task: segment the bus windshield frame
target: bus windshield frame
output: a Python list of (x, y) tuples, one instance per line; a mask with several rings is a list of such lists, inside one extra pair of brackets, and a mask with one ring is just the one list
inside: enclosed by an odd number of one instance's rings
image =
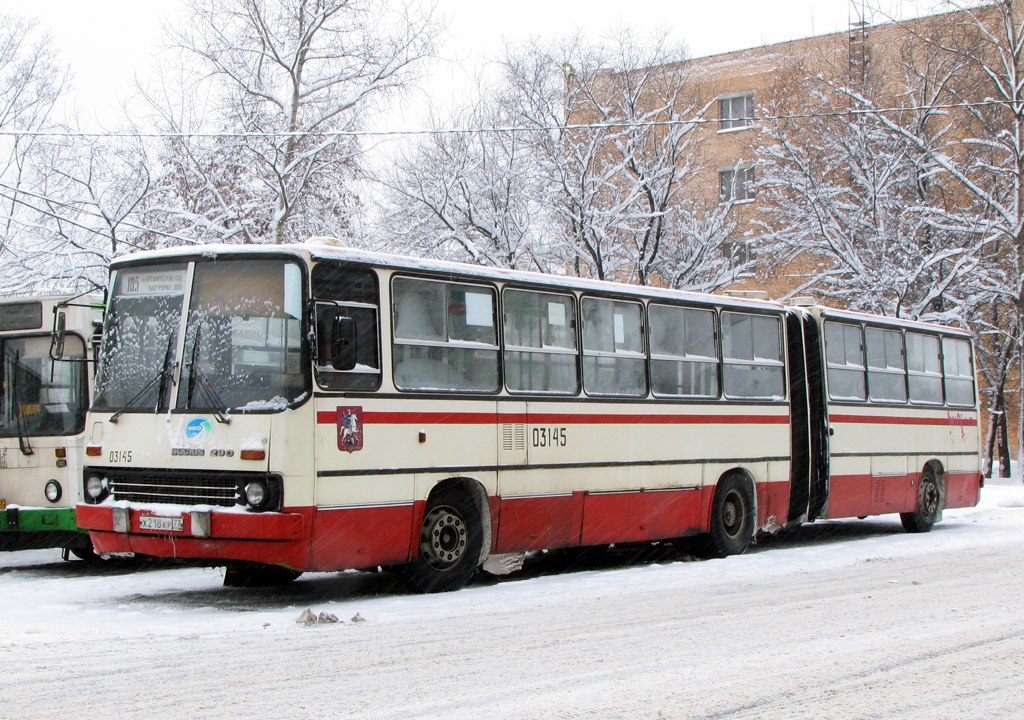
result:
[(307, 283), (303, 265), (295, 258), (229, 255), (211, 258), (179, 259), (124, 266), (113, 271), (93, 411), (211, 413), (223, 421), (231, 414), (280, 412), (303, 403), (310, 397), (311, 375), (306, 313)]

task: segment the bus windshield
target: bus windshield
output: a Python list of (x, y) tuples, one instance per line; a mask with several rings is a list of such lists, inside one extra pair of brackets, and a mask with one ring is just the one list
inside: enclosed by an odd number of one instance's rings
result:
[(120, 412), (172, 410), (213, 413), (279, 411), (306, 398), (309, 383), (308, 356), (302, 331), (302, 288), (300, 267), (291, 261), (230, 259), (127, 268), (116, 272), (109, 304), (95, 408)]
[(82, 431), (87, 400), (85, 346), (80, 337), (68, 335), (66, 339), (65, 357), (79, 362), (52, 361), (49, 356), (51, 340), (49, 336), (0, 338), (3, 365), (0, 369), (0, 437), (32, 437), (72, 435)]

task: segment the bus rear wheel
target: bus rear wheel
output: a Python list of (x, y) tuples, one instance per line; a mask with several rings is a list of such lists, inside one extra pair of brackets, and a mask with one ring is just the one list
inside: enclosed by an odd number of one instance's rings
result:
[(750, 483), (745, 478), (734, 473), (725, 477), (718, 483), (712, 506), (709, 533), (706, 545), (708, 556), (720, 558), (745, 552), (752, 541), (756, 522), (756, 511)]
[(465, 585), (478, 569), (482, 540), (481, 513), (469, 495), (454, 487), (439, 489), (431, 496), (420, 528), (418, 557), (405, 567), (405, 578), (416, 591), (427, 593), (455, 591)]
[(941, 492), (933, 469), (929, 467), (923, 471), (918, 493), (918, 509), (913, 512), (901, 513), (900, 518), (905, 531), (915, 533), (928, 532), (938, 520), (941, 510)]

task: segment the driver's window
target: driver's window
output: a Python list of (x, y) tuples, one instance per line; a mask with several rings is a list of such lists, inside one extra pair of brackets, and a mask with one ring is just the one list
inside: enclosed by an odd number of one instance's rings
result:
[[(377, 275), (371, 270), (344, 263), (324, 261), (315, 266), (312, 272), (312, 292), (315, 303), (316, 336), (315, 363), (317, 382), (322, 388), (338, 390), (375, 390), (380, 387), (379, 312)], [(333, 368), (332, 359), (334, 320), (339, 315), (351, 318), (355, 324), (356, 362), (352, 369), (340, 371)]]

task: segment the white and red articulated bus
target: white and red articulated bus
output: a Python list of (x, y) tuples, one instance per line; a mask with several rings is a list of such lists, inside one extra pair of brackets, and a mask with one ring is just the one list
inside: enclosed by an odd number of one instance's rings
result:
[(699, 536), (711, 556), (742, 553), (758, 534), (817, 519), (899, 513), (908, 531), (927, 531), (947, 507), (973, 506), (981, 488), (978, 411), (971, 341), (962, 330), (795, 303), (691, 293), (362, 252), (324, 242), (282, 246), (212, 246), (145, 252), (113, 262), (96, 395), (88, 419), (82, 501), (76, 515), (100, 553), (192, 558), (227, 567), (226, 583), (285, 581), (301, 572), (398, 566), (422, 592), (460, 588), (483, 565), (509, 567), (527, 551)]

